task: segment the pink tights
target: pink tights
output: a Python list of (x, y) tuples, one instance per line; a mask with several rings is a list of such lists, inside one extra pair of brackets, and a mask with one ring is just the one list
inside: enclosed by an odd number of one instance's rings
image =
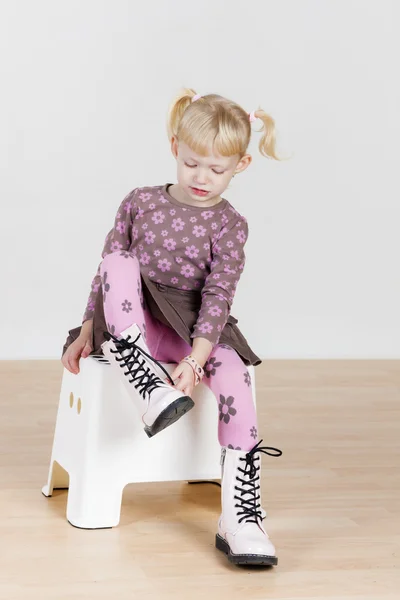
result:
[[(137, 323), (153, 357), (160, 362), (177, 363), (191, 352), (191, 347), (172, 329), (153, 317), (145, 304), (142, 291), (139, 262), (135, 256), (128, 253), (115, 252), (106, 256), (102, 262), (100, 270), (104, 302), (104, 312), (108, 330), (117, 336), (132, 324)], [(203, 380), (209, 387), (217, 399), (219, 411), (218, 436), (220, 445), (248, 451), (257, 443), (257, 418), (252, 396), (250, 376), (246, 366), (236, 351), (231, 346), (216, 344), (213, 349), (204, 367), (205, 373)]]

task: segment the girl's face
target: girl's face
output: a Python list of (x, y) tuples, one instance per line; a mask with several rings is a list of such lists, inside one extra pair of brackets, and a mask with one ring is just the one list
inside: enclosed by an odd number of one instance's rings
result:
[(172, 152), (177, 161), (177, 175), (178, 183), (183, 192), (188, 195), (191, 199), (199, 203), (209, 204), (212, 199), (218, 197), (225, 191), (234, 175), (245, 170), (251, 162), (251, 155), (245, 155), (239, 161), (239, 155), (225, 157), (215, 154), (210, 151), (210, 155), (206, 157), (199, 156), (193, 152), (191, 148), (182, 142), (178, 142), (173, 136), (171, 144)]

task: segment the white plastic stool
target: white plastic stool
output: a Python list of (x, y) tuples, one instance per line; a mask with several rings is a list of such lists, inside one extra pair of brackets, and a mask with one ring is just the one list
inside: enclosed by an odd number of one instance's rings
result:
[[(75, 375), (64, 369), (49, 472), (48, 483), (42, 489), (44, 496), (51, 496), (54, 488), (69, 488), (67, 504), (67, 520), (74, 526), (87, 529), (113, 527), (119, 524), (123, 489), (128, 483), (185, 480), (219, 479), (221, 475), (220, 468), (220, 446), (218, 440), (218, 409), (215, 397), (205, 383), (201, 382), (193, 392), (194, 408), (175, 423), (150, 439), (145, 434), (141, 420), (123, 385), (119, 380), (104, 357), (91, 356), (80, 360), (80, 373)], [(251, 378), (253, 398), (255, 403), (254, 367), (250, 366), (248, 370)], [(160, 363), (171, 374), (176, 365)]]

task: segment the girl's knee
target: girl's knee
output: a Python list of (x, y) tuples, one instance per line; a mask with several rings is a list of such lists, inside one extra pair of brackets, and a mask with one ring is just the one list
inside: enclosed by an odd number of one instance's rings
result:
[(235, 349), (224, 344), (217, 344), (212, 351), (204, 366), (205, 376), (205, 380), (210, 383), (214, 380), (218, 379), (235, 379), (238, 373), (247, 372), (246, 366)]
[(229, 362), (242, 363), (244, 364), (240, 356), (236, 350), (232, 347), (228, 345), (224, 344), (216, 344), (213, 349), (210, 356), (218, 360), (229, 360)]

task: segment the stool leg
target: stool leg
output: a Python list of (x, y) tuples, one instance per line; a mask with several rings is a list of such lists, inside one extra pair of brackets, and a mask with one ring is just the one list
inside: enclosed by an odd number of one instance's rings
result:
[(80, 528), (91, 529), (106, 528), (110, 528), (118, 525), (120, 520), (121, 505), (123, 488), (119, 484), (114, 484), (105, 477), (100, 480), (90, 476), (85, 479), (78, 477), (70, 477), (70, 482), (67, 506), (67, 519), (71, 525)]
[(68, 473), (57, 461), (53, 460), (50, 467), (48, 479), (48, 483), (42, 488), (42, 493), (47, 497), (52, 495), (54, 489), (67, 489), (69, 486), (69, 477)]

